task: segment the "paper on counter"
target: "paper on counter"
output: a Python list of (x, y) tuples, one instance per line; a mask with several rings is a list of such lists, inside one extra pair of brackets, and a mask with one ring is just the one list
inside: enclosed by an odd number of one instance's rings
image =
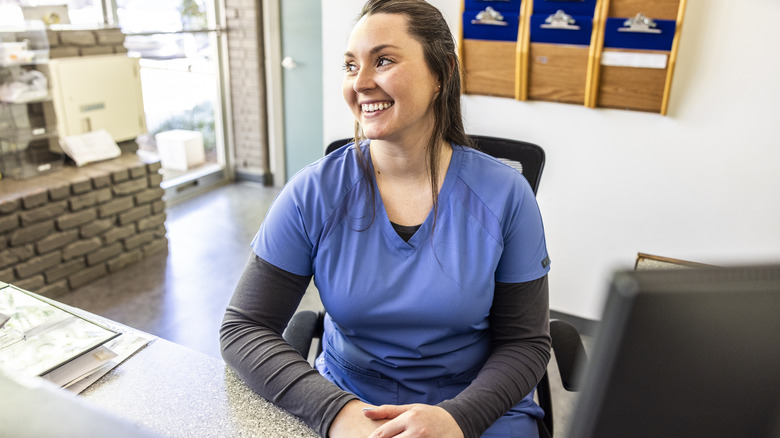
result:
[(121, 155), (121, 150), (110, 134), (105, 130), (98, 130), (82, 134), (65, 137), (61, 139), (61, 146), (63, 150), (79, 167), (89, 163), (115, 158)]

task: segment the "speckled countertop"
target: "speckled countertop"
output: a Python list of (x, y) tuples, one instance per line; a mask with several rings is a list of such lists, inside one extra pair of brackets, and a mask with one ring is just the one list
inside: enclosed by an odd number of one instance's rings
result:
[(301, 421), (263, 399), (246, 386), (222, 361), (163, 339), (156, 339), (90, 387), (80, 395), (89, 403), (139, 425), (143, 428), (166, 437), (266, 437), (317, 438), (317, 434)]
[(44, 297), (39, 297), (71, 312), (130, 335), (138, 335), (150, 342), (78, 395), (37, 377), (23, 379), (0, 372), (0, 438), (105, 437), (129, 438), (176, 437), (197, 437), (318, 438), (317, 434), (301, 421), (257, 395), (230, 370), (223, 361), (163, 339), (154, 337), (80, 309), (74, 308)]

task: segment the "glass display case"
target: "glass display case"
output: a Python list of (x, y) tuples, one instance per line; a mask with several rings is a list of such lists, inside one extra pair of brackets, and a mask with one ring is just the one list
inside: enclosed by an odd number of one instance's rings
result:
[(28, 21), (23, 27), (0, 27), (0, 176), (23, 179), (61, 168), (64, 161), (64, 155), (55, 151), (59, 150), (55, 111), (53, 107), (50, 90), (48, 64), (49, 44), (45, 25), (40, 21)]

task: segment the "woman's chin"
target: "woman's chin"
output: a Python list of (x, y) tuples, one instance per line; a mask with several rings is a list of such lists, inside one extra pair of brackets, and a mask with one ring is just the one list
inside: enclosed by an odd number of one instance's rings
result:
[(365, 126), (363, 129), (363, 134), (367, 139), (374, 140), (381, 140), (385, 137), (385, 133), (381, 130), (375, 129), (365, 129)]

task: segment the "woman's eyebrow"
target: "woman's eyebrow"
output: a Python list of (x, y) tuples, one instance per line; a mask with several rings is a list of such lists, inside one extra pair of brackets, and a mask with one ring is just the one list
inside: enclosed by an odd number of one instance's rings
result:
[[(374, 56), (377, 53), (389, 48), (392, 49), (399, 49), (399, 47), (391, 44), (382, 44), (372, 48), (369, 53)], [(344, 57), (350, 58), (354, 58), (355, 56), (352, 52), (348, 51), (344, 52)]]

